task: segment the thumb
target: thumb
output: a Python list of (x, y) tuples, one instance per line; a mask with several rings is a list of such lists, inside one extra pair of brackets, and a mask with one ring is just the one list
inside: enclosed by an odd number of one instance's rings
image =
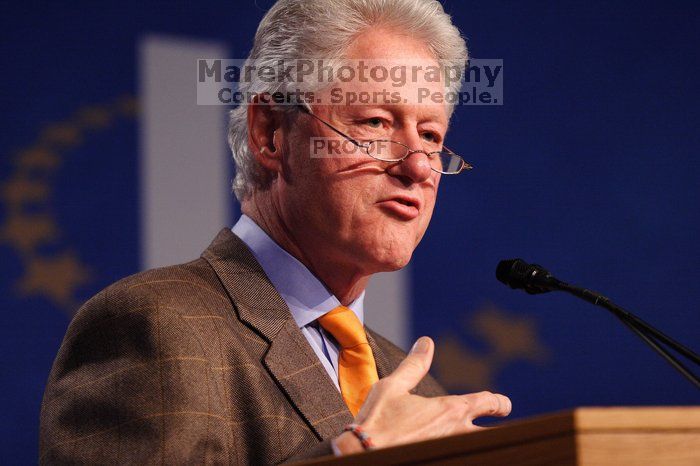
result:
[(425, 376), (430, 368), (434, 352), (434, 344), (431, 338), (427, 337), (421, 337), (415, 343), (406, 358), (400, 364), (390, 376), (393, 380), (396, 387), (403, 391), (407, 392), (413, 389)]

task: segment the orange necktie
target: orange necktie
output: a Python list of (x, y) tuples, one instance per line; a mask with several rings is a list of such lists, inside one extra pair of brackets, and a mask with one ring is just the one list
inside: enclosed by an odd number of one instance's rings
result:
[(351, 413), (356, 416), (374, 383), (378, 382), (378, 375), (374, 358), (363, 325), (352, 310), (344, 306), (339, 306), (318, 319), (320, 325), (334, 337), (341, 347), (338, 366), (338, 377), (342, 396)]

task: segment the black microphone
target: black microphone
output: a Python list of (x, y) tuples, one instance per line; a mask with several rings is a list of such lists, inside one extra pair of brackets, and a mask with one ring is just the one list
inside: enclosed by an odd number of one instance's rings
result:
[(538, 294), (553, 291), (564, 291), (610, 311), (628, 327), (658, 353), (692, 383), (700, 389), (700, 379), (696, 376), (665, 348), (661, 346), (661, 342), (700, 366), (700, 356), (636, 316), (615, 304), (609, 299), (601, 294), (594, 291), (569, 284), (558, 279), (540, 265), (530, 264), (521, 259), (501, 260), (496, 269), (496, 276), (498, 280), (514, 289), (522, 289), (530, 294)]
[(542, 267), (536, 264), (529, 264), (521, 259), (500, 260), (496, 270), (496, 276), (498, 280), (514, 289), (522, 289), (531, 294), (538, 294), (561, 289), (561, 282), (554, 277), (546, 270)]
[(570, 293), (595, 305), (600, 305), (607, 308), (610, 305), (614, 306), (608, 298), (595, 291), (571, 285), (558, 279), (540, 265), (528, 263), (522, 259), (517, 258), (499, 261), (496, 271), (496, 276), (498, 280), (514, 289), (522, 289), (530, 294), (539, 294), (554, 291), (564, 291)]

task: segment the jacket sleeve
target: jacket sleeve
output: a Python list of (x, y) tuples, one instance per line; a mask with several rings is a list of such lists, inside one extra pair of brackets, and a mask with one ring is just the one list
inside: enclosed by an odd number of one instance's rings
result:
[(282, 464), (294, 463), (317, 458), (322, 457), (330, 457), (327, 459), (333, 459), (335, 455), (331, 445), (331, 439), (321, 442), (313, 447), (308, 449), (303, 452), (292, 457), (284, 461)]

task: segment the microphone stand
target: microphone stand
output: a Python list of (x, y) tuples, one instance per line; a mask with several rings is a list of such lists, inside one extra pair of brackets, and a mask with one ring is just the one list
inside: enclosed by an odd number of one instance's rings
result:
[(649, 324), (630, 312), (613, 303), (610, 299), (594, 291), (574, 286), (556, 279), (550, 275), (546, 278), (552, 288), (567, 292), (573, 295), (611, 312), (624, 324), (660, 355), (694, 385), (700, 389), (700, 378), (694, 374), (667, 349), (660, 345), (665, 344), (694, 363), (700, 366), (700, 357), (691, 350)]

